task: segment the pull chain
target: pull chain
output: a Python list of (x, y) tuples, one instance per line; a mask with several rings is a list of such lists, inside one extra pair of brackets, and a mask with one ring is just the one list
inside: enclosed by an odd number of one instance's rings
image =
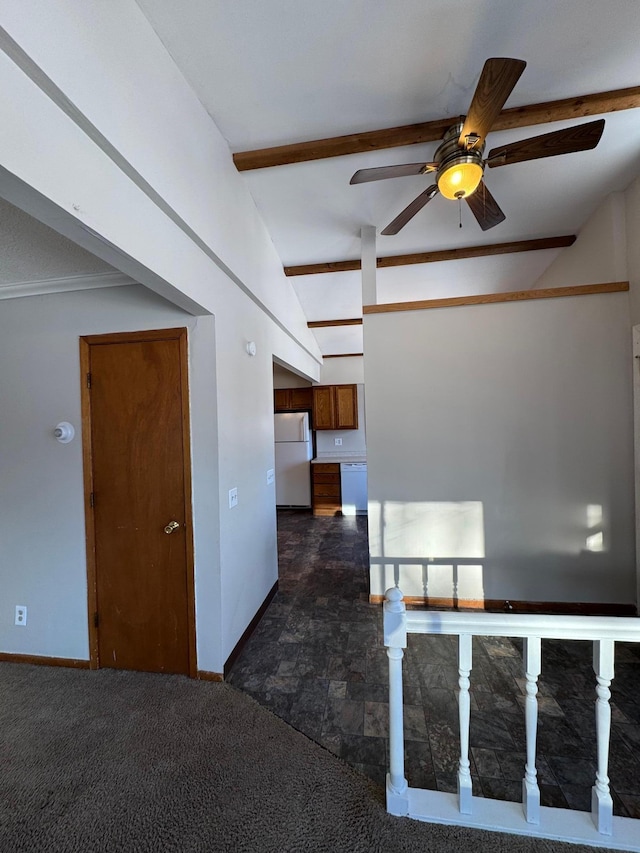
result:
[(458, 198), (459, 206), (459, 226), (460, 230), (462, 228), (461, 209), (461, 198)]

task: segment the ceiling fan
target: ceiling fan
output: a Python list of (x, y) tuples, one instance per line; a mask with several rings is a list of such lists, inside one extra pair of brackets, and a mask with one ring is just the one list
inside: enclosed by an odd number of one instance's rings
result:
[(438, 193), (449, 199), (465, 200), (483, 231), (493, 228), (505, 219), (505, 215), (485, 185), (483, 178), (485, 165), (493, 168), (504, 165), (591, 149), (597, 145), (603, 132), (605, 121), (601, 119), (495, 148), (483, 159), (485, 139), (526, 66), (525, 61), (509, 58), (488, 58), (485, 63), (466, 117), (448, 129), (434, 156), (433, 162), (396, 165), (359, 170), (352, 177), (350, 183), (355, 184), (391, 178), (436, 172), (436, 181), (412, 201), (381, 233), (385, 235), (395, 235)]

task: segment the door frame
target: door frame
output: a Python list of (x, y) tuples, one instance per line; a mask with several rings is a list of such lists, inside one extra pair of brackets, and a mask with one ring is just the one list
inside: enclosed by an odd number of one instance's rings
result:
[(188, 374), (188, 328), (172, 328), (157, 330), (126, 332), (81, 336), (79, 340), (80, 358), (82, 441), (84, 500), (86, 540), (89, 643), (91, 669), (100, 669), (98, 639), (98, 628), (95, 617), (98, 611), (97, 600), (97, 575), (94, 515), (91, 500), (93, 489), (93, 461), (91, 407), (91, 396), (88, 378), (90, 371), (90, 353), (92, 345), (149, 342), (161, 340), (178, 340), (179, 346), (184, 474), (184, 486), (185, 550), (186, 562), (189, 677), (197, 678), (197, 666), (194, 559), (191, 464), (189, 395)]

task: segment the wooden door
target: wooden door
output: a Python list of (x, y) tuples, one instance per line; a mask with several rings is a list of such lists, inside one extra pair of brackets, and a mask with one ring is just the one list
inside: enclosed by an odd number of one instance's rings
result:
[(190, 504), (190, 485), (186, 329), (82, 338), (83, 371), (88, 374), (84, 396), (85, 483), (89, 491), (87, 504), (89, 551), (94, 550), (89, 580), (90, 610), (92, 606), (92, 666), (195, 675), (195, 643)]

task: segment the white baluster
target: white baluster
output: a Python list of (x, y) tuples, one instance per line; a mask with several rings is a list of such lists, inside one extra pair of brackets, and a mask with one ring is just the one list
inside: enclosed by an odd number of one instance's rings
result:
[(608, 767), (611, 715), (609, 687), (614, 676), (614, 640), (600, 640), (593, 643), (593, 667), (597, 681), (596, 692), (597, 696), (596, 705), (597, 771), (595, 784), (592, 789), (592, 818), (599, 833), (608, 835), (612, 835), (613, 807), (609, 786)]
[(470, 772), (469, 749), (470, 703), (469, 687), (470, 683), (469, 675), (472, 667), (472, 636), (467, 634), (459, 634), (459, 689), (460, 755), (458, 777), (458, 793), (459, 809), (462, 814), (472, 814), (472, 781)]
[(537, 681), (541, 671), (541, 639), (536, 637), (529, 637), (524, 639), (523, 655), (526, 684), (525, 716), (526, 736), (526, 747), (527, 755), (525, 773), (522, 784), (522, 800), (525, 817), (528, 823), (536, 824), (540, 823), (540, 792), (537, 780), (536, 757), (537, 726), (538, 718)]
[(390, 731), (389, 735), (390, 761), (390, 780), (393, 788), (397, 793), (405, 790), (407, 784), (404, 773), (403, 704), (402, 661), (404, 654), (402, 649), (390, 648), (386, 650), (389, 658), (389, 713)]
[(390, 771), (387, 777), (387, 810), (394, 815), (406, 815), (408, 811), (408, 785), (404, 773), (403, 695), (402, 661), (407, 643), (406, 620), (406, 608), (403, 601), (403, 593), (395, 586), (386, 592), (384, 608), (384, 642), (387, 647), (387, 653), (389, 661), (389, 739)]

